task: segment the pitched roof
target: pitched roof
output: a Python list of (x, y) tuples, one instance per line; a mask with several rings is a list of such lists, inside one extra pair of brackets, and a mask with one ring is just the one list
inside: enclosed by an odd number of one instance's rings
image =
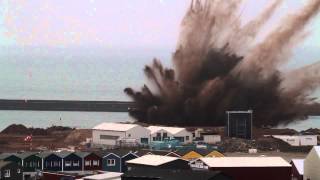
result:
[(93, 128), (93, 129), (97, 130), (101, 130), (118, 131), (123, 131), (121, 132), (127, 131), (133, 128), (139, 126), (136, 124), (132, 124), (116, 123), (102, 123), (98, 125)]
[(320, 157), (320, 146), (314, 146), (314, 148), (318, 156)]
[(186, 129), (184, 128), (177, 127), (173, 127), (157, 126), (149, 126), (148, 128), (151, 132), (151, 134), (153, 134), (161, 130), (164, 130), (172, 134), (176, 134)]
[(225, 157), (223, 154), (215, 150), (206, 155), (206, 157)]
[(145, 149), (141, 149), (135, 152), (135, 154), (139, 156), (142, 156), (150, 154), (153, 155), (166, 155), (170, 152), (169, 151), (159, 150), (151, 150)]
[(104, 157), (112, 153), (120, 157), (122, 157), (126, 155), (131, 152), (132, 153), (137, 155), (138, 156), (136, 153), (130, 150), (126, 149), (112, 149), (108, 150), (95, 152), (98, 156), (103, 157)]
[(200, 160), (210, 167), (291, 167), (291, 165), (281, 157), (230, 157), (212, 158), (206, 157), (204, 158), (200, 158)]
[(293, 164), (296, 168), (299, 174), (302, 175), (304, 174), (304, 159), (292, 159), (292, 162)]
[(33, 152), (24, 152), (22, 153), (17, 153), (16, 156), (22, 159), (24, 159), (32, 155), (36, 155), (39, 153)]
[(144, 179), (144, 178), (155, 179), (176, 180), (176, 179), (191, 180), (196, 180), (194, 179), (201, 180), (209, 180), (207, 179), (214, 180), (225, 179), (229, 179), (229, 177), (225, 175), (218, 171), (202, 171), (182, 170), (176, 170), (178, 169), (173, 170), (167, 169), (147, 168), (135, 168), (131, 170), (126, 172), (121, 176), (124, 177), (133, 177), (137, 179), (139, 178)]
[(21, 157), (19, 157), (17, 153), (3, 153), (1, 154), (0, 155), (0, 160), (3, 160), (11, 156), (13, 156), (17, 157), (21, 159)]
[(1, 153), (0, 156), (0, 160), (3, 160), (12, 155), (14, 153)]
[(90, 154), (92, 153), (90, 152), (84, 152), (78, 151), (74, 153), (76, 155), (82, 158), (83, 158), (89, 155)]
[(128, 164), (138, 164), (142, 165), (157, 166), (170, 162), (180, 159), (176, 157), (167, 156), (153, 155), (144, 155), (144, 156), (134, 159), (127, 161)]
[(0, 160), (0, 170), (3, 166), (4, 167), (9, 164), (13, 162)]

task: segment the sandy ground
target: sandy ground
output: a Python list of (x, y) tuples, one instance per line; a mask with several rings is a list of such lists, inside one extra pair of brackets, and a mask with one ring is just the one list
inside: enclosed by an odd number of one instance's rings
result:
[(234, 153), (224, 153), (226, 156), (231, 157), (257, 157), (261, 156), (272, 157), (281, 157), (285, 159), (285, 160), (289, 162), (293, 159), (304, 159), (307, 155), (309, 153), (305, 153), (289, 152), (281, 152), (273, 151), (270, 151), (266, 152), (259, 152), (255, 154), (243, 153), (238, 152)]

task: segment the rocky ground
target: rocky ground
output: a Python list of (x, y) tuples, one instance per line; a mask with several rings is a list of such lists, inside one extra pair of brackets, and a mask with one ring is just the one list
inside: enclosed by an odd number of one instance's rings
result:
[[(91, 130), (85, 129), (75, 129), (67, 127), (55, 126), (44, 129), (40, 128), (28, 128), (22, 125), (14, 125), (16, 124), (10, 126), (3, 130), (0, 134), (0, 152), (9, 151), (29, 151), (30, 149), (35, 150), (41, 150), (63, 148), (69, 148), (73, 147), (78, 148), (82, 148), (82, 142), (86, 142), (86, 138), (91, 138), (92, 135)], [(25, 142), (24, 139), (27, 136), (32, 134), (32, 141)]]

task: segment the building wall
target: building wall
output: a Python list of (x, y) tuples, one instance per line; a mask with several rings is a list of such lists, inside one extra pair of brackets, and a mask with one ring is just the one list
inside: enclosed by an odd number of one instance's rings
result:
[(126, 172), (127, 170), (127, 166), (126, 161), (127, 161), (137, 158), (138, 156), (134, 154), (130, 153), (128, 154), (127, 155), (122, 157), (121, 160), (121, 166), (122, 164), (121, 172)]
[[(108, 155), (104, 157), (103, 156), (102, 163), (102, 170), (104, 171), (117, 172), (121, 172), (121, 158), (114, 154), (110, 154)], [(107, 162), (109, 161), (107, 160), (110, 160), (113, 159), (115, 160), (115, 164), (114, 166), (110, 166)]]
[[(93, 153), (90, 154), (84, 158), (84, 162), (83, 163), (85, 163), (85, 161), (91, 161), (91, 165), (89, 166), (87, 166), (84, 164), (84, 170), (102, 170), (102, 158), (97, 155)], [(93, 162), (94, 160), (99, 162), (99, 165), (95, 166), (94, 167)]]
[(313, 148), (307, 156), (304, 161), (304, 180), (309, 180), (307, 179), (314, 180), (320, 180), (320, 171), (319, 169), (320, 159), (315, 149)]
[(6, 161), (14, 162), (18, 164), (18, 165), (22, 165), (22, 159), (14, 155), (12, 155), (4, 159)]
[(219, 135), (203, 135), (203, 141), (206, 143), (210, 144), (214, 144), (221, 141), (221, 136)]
[(220, 171), (236, 180), (291, 180), (291, 167), (218, 167), (214, 168), (210, 168), (210, 170), (216, 171)]
[(303, 180), (303, 175), (300, 175), (297, 169), (293, 164), (292, 167), (292, 180)]
[[(44, 159), (44, 170), (55, 171), (62, 171), (62, 158), (61, 158), (58, 156), (54, 154), (52, 154), (50, 155), (45, 158)], [(54, 162), (58, 162), (59, 165), (58, 166), (54, 166)], [(51, 163), (52, 161), (52, 165)]]
[(119, 136), (119, 138), (124, 138), (126, 133), (127, 132), (115, 131), (111, 131), (97, 130), (93, 130), (92, 133), (92, 141), (94, 145), (103, 145), (112, 146), (116, 145), (116, 143), (117, 139), (101, 139), (100, 136), (103, 135), (115, 136)]
[[(184, 137), (185, 139), (184, 143), (186, 144), (191, 143), (192, 143), (193, 139), (192, 140), (193, 136), (192, 133), (187, 131), (186, 129), (185, 129), (173, 135), (176, 137)], [(186, 138), (188, 135), (189, 138), (188, 139)]]
[(42, 159), (39, 157), (35, 155), (32, 155), (28, 157), (23, 160), (23, 166), (24, 172), (35, 172), (37, 170), (41, 170), (42, 168)]
[[(65, 157), (63, 163), (63, 170), (66, 171), (81, 171), (82, 169), (82, 158), (72, 153), (71, 154)], [(68, 161), (71, 162), (71, 166), (66, 166), (66, 162)], [(77, 166), (73, 163), (78, 163), (79, 161), (79, 166)]]
[(316, 146), (317, 144), (317, 136), (315, 135), (303, 135), (305, 136), (300, 136), (300, 145), (303, 146)]
[[(13, 163), (10, 163), (0, 169), (1, 173), (0, 179), (7, 180), (22, 180), (23, 178), (23, 170), (21, 166), (16, 163), (12, 162)], [(5, 170), (10, 170), (10, 177), (4, 177), (5, 173)], [(20, 169), (20, 173), (18, 173), (18, 169)]]
[(157, 133), (160, 133), (161, 135), (162, 138), (163, 136), (164, 135), (162, 134), (167, 133), (167, 138), (171, 138), (170, 139), (174, 138), (174, 135), (170, 133), (163, 129), (160, 130), (150, 135), (150, 141), (154, 141), (154, 137), (155, 139), (157, 137)]
[(150, 142), (150, 130), (149, 130), (146, 128), (138, 125), (138, 126), (135, 127), (131, 129), (126, 132), (126, 138), (130, 138), (137, 139), (140, 144), (141, 142), (141, 138), (148, 138), (148, 142)]
[[(193, 139), (192, 133), (191, 133), (186, 130), (185, 129), (175, 134), (173, 134), (169, 132), (164, 129), (162, 129), (152, 134), (151, 135), (151, 141), (153, 141), (154, 137), (157, 137), (157, 133), (160, 133), (161, 135), (161, 137), (163, 137), (163, 133), (167, 133), (167, 137), (171, 139), (174, 138), (179, 137), (183, 137), (184, 141), (182, 142), (183, 144), (192, 143), (192, 137)], [(186, 135), (187, 136), (189, 137), (187, 141)]]
[(292, 146), (313, 146), (317, 145), (317, 136), (315, 135), (308, 135), (296, 136), (278, 135), (274, 135), (273, 137), (280, 139), (286, 142)]

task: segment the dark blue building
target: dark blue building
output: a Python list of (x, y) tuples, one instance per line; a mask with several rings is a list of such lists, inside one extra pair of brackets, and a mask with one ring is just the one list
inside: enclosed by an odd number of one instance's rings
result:
[(43, 170), (50, 171), (63, 171), (63, 158), (61, 154), (60, 153), (48, 152), (43, 152), (45, 153), (40, 153), (39, 155), (43, 160)]
[(126, 161), (137, 158), (138, 156), (132, 152), (128, 151), (116, 150), (105, 152), (102, 161), (102, 169), (103, 171), (118, 172), (124, 172), (127, 170)]
[(83, 166), (82, 167), (83, 162), (82, 157), (79, 156), (75, 153), (71, 153), (65, 156), (63, 156), (63, 170), (66, 171), (81, 171)]

